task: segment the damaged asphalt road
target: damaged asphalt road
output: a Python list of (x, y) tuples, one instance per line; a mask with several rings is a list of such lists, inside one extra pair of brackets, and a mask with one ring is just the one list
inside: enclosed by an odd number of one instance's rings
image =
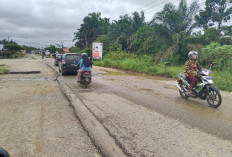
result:
[(98, 150), (94, 145), (92, 141), (76, 116), (69, 102), (64, 96), (60, 90), (58, 84), (54, 81), (56, 78), (56, 73), (50, 69), (40, 60), (34, 60), (26, 58), (27, 59), (13, 60), (1, 60), (0, 62), (6, 64), (13, 71), (42, 71), (38, 74), (16, 74), (0, 75), (0, 146), (6, 149), (12, 157), (61, 157), (65, 156), (70, 157), (99, 157), (101, 156)]
[[(120, 147), (128, 156), (232, 156), (232, 149), (231, 140), (232, 126), (231, 121), (232, 115), (230, 111), (232, 110), (231, 101), (231, 93), (222, 92), (223, 102), (219, 109), (210, 108), (206, 102), (192, 99), (188, 100), (184, 100), (180, 98), (178, 91), (175, 87), (175, 80), (172, 80), (160, 77), (149, 77), (137, 74), (128, 74), (121, 71), (107, 68), (98, 67), (94, 67), (93, 72), (93, 81), (89, 88), (85, 89), (80, 85), (76, 83), (76, 76), (68, 75), (59, 78), (71, 89), (73, 93), (77, 95), (98, 119)], [(52, 66), (52, 60), (47, 58), (46, 62)], [(53, 68), (57, 70), (55, 66)]]
[[(137, 74), (129, 74), (118, 70), (99, 67), (94, 67), (93, 72), (93, 81), (89, 88), (85, 89), (76, 82), (76, 76), (71, 75), (61, 76), (58, 78), (70, 91), (68, 98), (71, 103), (81, 103), (73, 108), (70, 108), (69, 103), (62, 94), (54, 80), (56, 80), (55, 72), (42, 63), (41, 59), (28, 60), (28, 62), (37, 63), (32, 70), (41, 70), (41, 74), (34, 74), (29, 76), (16, 75), (4, 75), (0, 77), (1, 86), (7, 82), (27, 82), (27, 84), (15, 85), (8, 89), (12, 83), (7, 84), (0, 88), (0, 93), (9, 91), (15, 95), (21, 95), (23, 91), (31, 90), (32, 85), (30, 84), (35, 82), (36, 91), (23, 93), (24, 99), (19, 99), (19, 96), (15, 97), (6, 94), (0, 98), (4, 100), (0, 105), (3, 109), (1, 114), (0, 119), (4, 124), (0, 129), (3, 129), (0, 135), (4, 139), (0, 141), (0, 145), (7, 149), (16, 156), (40, 156), (51, 156), (58, 155), (57, 151), (63, 155), (70, 156), (100, 156), (99, 152), (105, 149), (110, 152), (114, 151), (113, 147), (107, 142), (109, 138), (113, 139), (113, 143), (127, 156), (144, 156), (148, 157), (157, 156), (165, 157), (196, 156), (224, 156), (228, 157), (232, 156), (232, 130), (231, 117), (232, 119), (231, 93), (222, 92), (223, 102), (219, 109), (213, 109), (208, 106), (206, 102), (198, 100), (184, 100), (180, 98), (178, 91), (174, 86), (176, 81), (160, 77), (150, 77)], [(94, 118), (88, 121), (89, 116), (77, 112), (76, 108), (81, 108), (83, 104)], [(87, 129), (83, 122), (93, 126), (97, 125), (106, 130), (92, 129)], [(58, 71), (57, 67), (53, 66), (53, 60), (48, 58), (44, 60), (49, 66)], [(19, 105), (4, 105), (11, 99)], [(34, 118), (27, 123), (28, 117), (35, 115)], [(103, 140), (103, 144), (99, 146), (97, 140)], [(21, 141), (26, 141), (24, 146), (19, 146)], [(45, 99), (47, 103), (41, 103), (41, 97)], [(12, 116), (17, 115), (18, 116), (9, 120), (9, 115)], [(34, 81), (38, 75), (41, 80)], [(20, 65), (14, 68), (20, 70)], [(17, 132), (22, 132), (22, 138)], [(107, 136), (104, 142), (103, 134)], [(17, 112), (12, 114), (15, 107)], [(82, 138), (82, 143), (77, 140)], [(7, 129), (11, 131), (7, 134)], [(5, 143), (9, 139), (9, 144)], [(18, 90), (12, 90), (17, 87)], [(30, 105), (29, 109), (24, 111)], [(15, 124), (19, 121), (19, 125)], [(103, 151), (103, 156), (106, 156)], [(16, 78), (21, 79), (17, 81)], [(50, 99), (53, 97), (57, 99)]]

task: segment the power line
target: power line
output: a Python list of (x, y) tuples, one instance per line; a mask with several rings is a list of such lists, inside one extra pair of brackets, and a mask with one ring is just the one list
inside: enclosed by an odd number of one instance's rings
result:
[(159, 3), (156, 5), (142, 11), (146, 12), (146, 11), (158, 6), (161, 4), (165, 3), (165, 1), (164, 1), (160, 3)]
[[(142, 6), (143, 7), (138, 8), (131, 12), (125, 14), (129, 14), (137, 11), (137, 12), (142, 11), (144, 10), (142, 10), (141, 9), (150, 5), (157, 1), (158, 0), (155, 0), (151, 2)], [(165, 1), (162, 1), (164, 2), (158, 3), (159, 4), (155, 6), (157, 7), (159, 5), (162, 3), (166, 2)], [(119, 18), (121, 17), (117, 18), (113, 21), (115, 21), (121, 19)], [(148, 8), (150, 9), (145, 9), (148, 10), (153, 8)], [(168, 1), (170, 0), (167, 0), (166, 3)], [(144, 12), (145, 12), (146, 11), (144, 11)]]
[[(148, 14), (149, 14), (157, 10), (152, 10), (152, 11), (145, 13)], [(155, 8), (160, 5), (164, 3), (165, 2), (160, 3), (158, 3), (160, 4), (152, 8)], [(172, 3), (174, 3), (180, 0), (177, 0)]]
[(155, 2), (156, 1), (158, 0), (155, 0), (151, 2), (135, 10), (139, 10)]
[[(169, 2), (170, 1), (165, 1), (167, 2), (164, 1), (160, 3), (159, 3), (156, 5), (149, 8), (143, 11), (146, 12), (148, 10), (149, 10), (153, 8), (157, 8), (156, 7), (161, 5), (161, 4)], [(178, 0), (173, 2), (173, 3), (178, 2), (176, 1), (180, 1)]]
[[(199, 7), (203, 6), (203, 5), (205, 2), (197, 4), (199, 5)], [(157, 10), (152, 10), (152, 11), (145, 13), (148, 14), (149, 14)], [(173, 3), (178, 2), (176, 1), (180, 1), (178, 0), (173, 2)], [(154, 8), (158, 7), (156, 6), (154, 7), (152, 8)], [(163, 3), (164, 3), (164, 2), (163, 1)]]
[[(146, 7), (150, 6), (151, 5), (156, 2), (158, 1), (156, 0), (153, 1), (142, 6), (131, 12), (125, 14), (129, 14), (138, 11), (136, 12), (142, 11), (146, 14), (149, 14), (156, 11), (157, 10), (153, 10), (148, 12), (145, 12), (154, 8), (156, 8), (164, 3), (168, 3), (168, 2), (173, 4), (174, 3), (178, 2), (179, 1), (181, 0), (171, 1), (171, 2), (168, 0), (160, 1), (162, 2), (155, 4), (157, 5), (153, 5), (153, 6), (149, 8), (145, 8)], [(198, 4), (200, 7), (204, 5), (205, 3), (206, 2), (202, 2)], [(114, 21), (118, 20), (121, 18), (119, 17), (120, 18), (116, 18)], [(144, 10), (142, 10), (143, 7), (144, 8), (146, 9)], [(192, 2), (194, 2), (193, 0)]]

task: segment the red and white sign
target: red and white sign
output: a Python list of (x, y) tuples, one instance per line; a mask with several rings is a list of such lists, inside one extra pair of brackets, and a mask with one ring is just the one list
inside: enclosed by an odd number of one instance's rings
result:
[(93, 59), (102, 59), (103, 47), (103, 43), (98, 43), (94, 42), (93, 45), (92, 51), (92, 55)]

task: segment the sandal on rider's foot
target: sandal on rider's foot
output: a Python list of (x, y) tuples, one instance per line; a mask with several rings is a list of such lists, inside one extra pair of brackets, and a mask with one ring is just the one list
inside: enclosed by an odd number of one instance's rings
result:
[(191, 92), (189, 92), (188, 95), (193, 98), (197, 97), (195, 96), (197, 95), (195, 95)]

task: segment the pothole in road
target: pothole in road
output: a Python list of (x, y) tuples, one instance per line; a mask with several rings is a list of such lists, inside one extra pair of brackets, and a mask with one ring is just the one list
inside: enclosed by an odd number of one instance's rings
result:
[(152, 89), (144, 88), (140, 88), (140, 91), (152, 92), (154, 90)]
[(42, 72), (40, 71), (11, 71), (7, 74), (39, 74)]
[(92, 75), (92, 76), (97, 75), (104, 75), (109, 73), (105, 72), (99, 71), (101, 72), (94, 72)]
[(104, 75), (129, 75), (126, 73), (114, 71), (102, 70), (94, 73), (97, 75), (99, 74)]

